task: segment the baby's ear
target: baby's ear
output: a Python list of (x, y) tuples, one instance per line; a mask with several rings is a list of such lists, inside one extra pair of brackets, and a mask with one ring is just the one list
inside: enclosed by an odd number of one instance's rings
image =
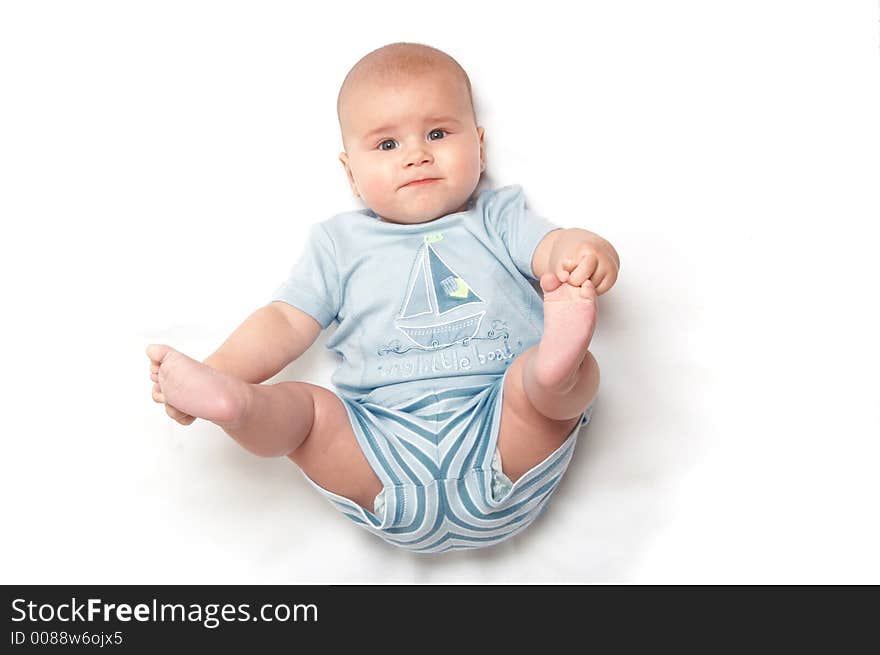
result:
[(345, 169), (346, 175), (353, 193), (355, 197), (359, 198), (360, 195), (353, 177), (349, 163), (348, 155), (344, 151), (339, 154), (339, 159)]

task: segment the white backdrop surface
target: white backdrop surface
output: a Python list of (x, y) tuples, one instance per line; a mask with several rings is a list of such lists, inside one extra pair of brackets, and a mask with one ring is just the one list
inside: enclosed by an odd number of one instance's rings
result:
[[(876, 2), (746, 0), (739, 2), (507, 2), (504, 6), (449, 0), (441, 4), (397, 2), (300, 4), (279, 2), (8, 2), (0, 5), (0, 210), (3, 229), (3, 433), (0, 583), (315, 583), (880, 582), (877, 469), (880, 434), (877, 241), (880, 234), (880, 35)], [(619, 284), (602, 299), (593, 350), (602, 368), (602, 387), (592, 423), (582, 431), (573, 463), (549, 510), (527, 532), (493, 549), (427, 557), (394, 549), (350, 523), (313, 491), (290, 461), (254, 458), (211, 424), (176, 425), (151, 400), (145, 344), (163, 341), (199, 359), (207, 355), (283, 281), (311, 224), (358, 205), (344, 180), (335, 110), (337, 88), (353, 62), (376, 47), (399, 40), (425, 42), (453, 54), (472, 76), (480, 122), (486, 129), (491, 185), (523, 184), (531, 207), (564, 227), (581, 226), (609, 238), (623, 259)], [(279, 377), (326, 384), (335, 365), (324, 337)]]

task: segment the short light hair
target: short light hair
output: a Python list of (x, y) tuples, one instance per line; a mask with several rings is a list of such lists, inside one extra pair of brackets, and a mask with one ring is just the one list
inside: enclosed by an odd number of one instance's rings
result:
[(341, 110), (343, 103), (351, 88), (361, 81), (377, 77), (384, 79), (400, 76), (417, 75), (435, 70), (439, 67), (447, 67), (459, 76), (465, 84), (471, 108), (476, 120), (471, 83), (466, 72), (455, 59), (443, 51), (423, 44), (406, 42), (399, 42), (386, 45), (369, 53), (359, 60), (347, 74), (341, 86), (337, 100), (337, 115), (341, 126)]

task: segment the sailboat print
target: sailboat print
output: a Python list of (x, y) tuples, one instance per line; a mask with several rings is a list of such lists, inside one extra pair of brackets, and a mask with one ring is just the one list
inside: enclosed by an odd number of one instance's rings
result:
[(394, 325), (410, 340), (423, 349), (434, 349), (446, 347), (473, 337), (477, 334), (485, 311), (475, 311), (486, 303), (474, 291), (467, 282), (451, 269), (430, 243), (443, 237), (425, 237), (410, 274), (406, 299)]

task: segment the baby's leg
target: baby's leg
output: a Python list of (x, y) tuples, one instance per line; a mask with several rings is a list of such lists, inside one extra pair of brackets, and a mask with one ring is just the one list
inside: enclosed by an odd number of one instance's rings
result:
[(596, 360), (588, 350), (596, 320), (596, 293), (588, 281), (583, 289), (557, 281), (555, 276), (548, 274), (541, 280), (544, 293), (544, 333), (539, 344), (529, 349), (514, 360), (505, 381), (498, 447), (501, 453), (503, 471), (513, 481), (538, 464), (559, 447), (577, 423), (582, 413), (592, 402), (598, 389), (599, 371)]
[(166, 346), (150, 346), (148, 354), (152, 360), (160, 362), (153, 399), (168, 404), (190, 415), (208, 420), (216, 424), (252, 453), (269, 457), (285, 455), (300, 466), (307, 475), (318, 484), (371, 510), (374, 497), (381, 491), (382, 485), (360, 450), (341, 400), (329, 390), (304, 382), (287, 382), (271, 385), (250, 384), (210, 368)]

